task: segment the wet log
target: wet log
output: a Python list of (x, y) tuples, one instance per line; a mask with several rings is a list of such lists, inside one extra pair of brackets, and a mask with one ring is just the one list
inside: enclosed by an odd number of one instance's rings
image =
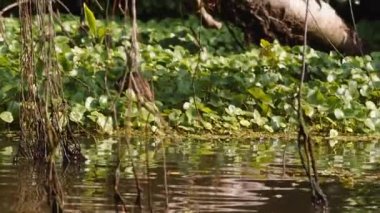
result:
[[(303, 34), (306, 6), (306, 0), (207, 0), (203, 0), (203, 6), (213, 15), (218, 15), (224, 21), (229, 21), (243, 30), (247, 41), (259, 43), (262, 38), (271, 41), (275, 39), (279, 40), (281, 44), (296, 45), (302, 45), (304, 38)], [(310, 0), (309, 8), (308, 35), (308, 44), (315, 49), (326, 51), (335, 50), (348, 55), (359, 55), (363, 53), (363, 44), (357, 33), (347, 25), (344, 21), (329, 4), (322, 1), (314, 0)]]

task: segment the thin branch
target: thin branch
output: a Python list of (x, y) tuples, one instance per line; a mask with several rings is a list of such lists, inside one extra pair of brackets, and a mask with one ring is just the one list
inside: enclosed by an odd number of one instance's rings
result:
[[(306, 70), (307, 69), (306, 62), (307, 35), (308, 27), (309, 1), (310, 0), (306, 0), (306, 7), (304, 25), (304, 39), (302, 55), (302, 69), (300, 83), (298, 93), (298, 115), (299, 123), (298, 144), (298, 148), (302, 165), (308, 177), (313, 197), (313, 204), (327, 206), (327, 200), (326, 196), (323, 192), (319, 185), (318, 180), (318, 176), (316, 168), (315, 157), (314, 159), (313, 149), (310, 136), (304, 119), (302, 107), (302, 103), (303, 99), (302, 96), (302, 92)], [(313, 177), (311, 174), (311, 169), (313, 169)], [(303, 147), (304, 153), (301, 151)], [(304, 162), (306, 158), (306, 163)]]
[(0, 16), (6, 12), (14, 8), (19, 6), (19, 4), (30, 3), (28, 2), (32, 0), (19, 0), (15, 2), (10, 4), (2, 9), (0, 12)]

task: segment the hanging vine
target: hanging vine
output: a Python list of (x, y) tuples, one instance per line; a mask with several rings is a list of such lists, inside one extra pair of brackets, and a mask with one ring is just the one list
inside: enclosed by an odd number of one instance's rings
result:
[[(83, 159), (78, 142), (73, 137), (68, 121), (68, 107), (64, 99), (63, 94), (61, 75), (56, 58), (54, 39), (55, 35), (54, 28), (52, 1), (44, 0), (33, 2), (35, 3), (18, 0), (21, 26), (21, 38), (22, 48), (20, 61), (21, 77), (21, 94), (22, 102), (20, 110), (21, 141), (19, 147), (19, 156), (39, 160), (45, 160), (49, 161), (55, 154), (57, 149), (60, 145), (63, 155), (66, 160), (78, 160)], [(36, 22), (33, 23), (32, 12), (33, 8), (37, 11)]]

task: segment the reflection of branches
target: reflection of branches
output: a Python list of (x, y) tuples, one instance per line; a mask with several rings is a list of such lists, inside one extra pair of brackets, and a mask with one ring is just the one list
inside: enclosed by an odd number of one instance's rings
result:
[(165, 140), (163, 140), (163, 147), (162, 145), (163, 151), (163, 164), (164, 176), (164, 180), (165, 196), (165, 210), (168, 211), (169, 204), (168, 195), (168, 191), (167, 176), (166, 159), (166, 151)]
[(21, 162), (18, 167), (19, 174), (18, 193), (18, 199), (15, 205), (13, 210), (16, 212), (29, 212), (32, 210), (36, 212), (49, 212), (48, 208), (52, 212), (62, 212), (63, 208), (63, 191), (56, 170), (54, 161), (50, 162), (51, 163), (46, 164), (42, 162), (31, 163), (27, 162)]
[(57, 175), (54, 159), (49, 163), (48, 172), (49, 170), (48, 176), (48, 180), (47, 184), (46, 189), (48, 193), (49, 204), (50, 206), (51, 212), (63, 212), (63, 191), (62, 186)]
[(146, 179), (148, 180), (147, 183), (148, 191), (147, 189), (148, 203), (148, 207), (150, 212), (153, 213), (152, 199), (151, 194), (151, 185), (149, 179), (150, 170), (149, 167), (149, 157), (148, 142), (148, 138), (146, 138), (144, 139), (145, 149), (145, 160), (146, 166), (145, 164), (146, 170)]
[(140, 184), (137, 173), (132, 154), (130, 147), (130, 141), (128, 137), (125, 137), (125, 141), (123, 137), (121, 138), (118, 143), (117, 156), (117, 162), (114, 174), (114, 191), (115, 211), (118, 212), (120, 207), (121, 209), (120, 211), (124, 212), (127, 210), (127, 206), (125, 200), (119, 190), (121, 171), (121, 160), (119, 160), (124, 158), (124, 156), (121, 151), (122, 150), (121, 145), (122, 143), (127, 145), (127, 150), (130, 160), (133, 174), (135, 182), (137, 193), (136, 200), (135, 204), (141, 209), (142, 208), (141, 203), (141, 194), (142, 190), (140, 186)]
[(282, 162), (283, 160), (283, 171), (282, 176), (285, 177), (286, 173), (286, 152), (287, 144), (286, 144), (283, 151)]
[(120, 150), (120, 142), (118, 142), (118, 146), (119, 146), (118, 150), (117, 165), (115, 170), (114, 183), (114, 191), (115, 207), (115, 211), (118, 212), (119, 210), (119, 206), (121, 207), (121, 211), (124, 212), (126, 212), (127, 208), (126, 204), (122, 196), (119, 191), (120, 173), (120, 160), (119, 156)]
[(132, 170), (134, 177), (136, 189), (137, 190), (136, 205), (138, 205), (141, 210), (142, 207), (141, 198), (141, 194), (142, 190), (140, 184), (136, 169), (133, 159), (133, 158), (130, 146), (130, 141), (128, 137), (126, 142), (127, 146), (128, 154), (129, 155), (131, 162)]
[(46, 201), (46, 192), (44, 188), (44, 181), (46, 176), (44, 174), (44, 165), (38, 164), (39, 163), (34, 164), (29, 162), (20, 162), (17, 169), (18, 173), (19, 181), (17, 185), (18, 187), (18, 191), (17, 202), (15, 202), (15, 205), (12, 210), (16, 212), (28, 212), (32, 209), (38, 212), (44, 212), (47, 210)]

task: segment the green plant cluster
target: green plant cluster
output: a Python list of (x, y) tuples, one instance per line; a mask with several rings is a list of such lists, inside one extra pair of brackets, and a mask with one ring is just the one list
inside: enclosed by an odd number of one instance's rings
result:
[[(113, 21), (108, 23), (97, 20), (87, 10), (86, 17), (89, 28), (88, 34), (81, 32), (78, 20), (66, 16), (56, 27), (56, 55), (63, 77), (65, 98), (70, 106), (70, 122), (89, 128), (97, 127), (101, 131), (111, 133), (115, 127), (129, 124), (137, 128), (152, 127), (154, 130), (159, 119), (163, 118), (172, 127), (179, 130), (192, 132), (209, 131), (217, 133), (228, 133), (243, 130), (278, 132), (294, 131), (297, 126), (297, 94), (301, 64), (301, 46), (292, 48), (262, 40), (260, 47), (248, 47), (243, 51), (235, 40), (242, 40), (242, 33), (234, 29), (234, 37), (225, 26), (220, 30), (208, 30), (201, 28), (198, 20), (194, 17), (187, 20), (169, 19), (139, 23), (139, 37), (141, 52), (141, 72), (152, 83), (156, 100), (154, 104), (158, 107), (160, 115), (154, 114), (153, 102), (141, 106), (133, 90), (127, 90), (120, 96), (114, 86), (126, 69), (126, 54), (125, 46), (130, 47), (129, 37), (130, 29), (122, 22)], [(361, 57), (342, 57), (334, 53), (329, 54), (308, 49), (306, 58), (308, 65), (308, 72), (303, 93), (305, 101), (303, 105), (307, 123), (317, 132), (328, 132), (361, 133), (376, 132), (380, 130), (380, 80), (379, 76), (380, 64), (379, 54)], [(7, 123), (17, 123), (21, 92), (19, 64), (19, 57), (21, 49), (18, 21), (10, 18), (2, 20), (5, 31), (0, 36), (0, 125)], [(37, 73), (41, 73), (40, 67), (36, 66)], [(36, 45), (40, 41), (36, 37)]]

